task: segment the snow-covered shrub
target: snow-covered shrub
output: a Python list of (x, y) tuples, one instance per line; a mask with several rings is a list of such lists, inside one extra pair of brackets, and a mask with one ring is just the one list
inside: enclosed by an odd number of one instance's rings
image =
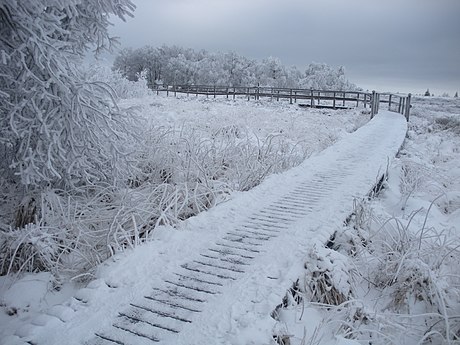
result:
[(152, 94), (152, 91), (148, 88), (146, 75), (145, 71), (140, 72), (136, 81), (131, 81), (122, 76), (121, 72), (117, 70), (112, 70), (110, 67), (101, 65), (95, 65), (90, 67), (87, 72), (89, 80), (97, 82), (104, 82), (108, 84), (114, 92), (117, 99), (125, 99), (146, 97)]
[(348, 262), (348, 258), (344, 255), (332, 249), (323, 247), (322, 245), (317, 245), (312, 248), (305, 266), (306, 271), (304, 284), (306, 293), (309, 301), (327, 305), (332, 305), (336, 306), (344, 303), (352, 297), (352, 293), (351, 278), (353, 274), (351, 266)]
[[(355, 339), (369, 338), (381, 339), (381, 343), (375, 340), (375, 344), (400, 343), (406, 341), (424, 343), (449, 344), (459, 340), (460, 323), (455, 309), (460, 293), (460, 275), (458, 271), (460, 250), (459, 237), (453, 238), (443, 231), (439, 232), (432, 228), (425, 227), (425, 223), (419, 228), (412, 224), (415, 213), (407, 221), (397, 218), (391, 218), (381, 224), (375, 217), (368, 228), (361, 228), (358, 237), (354, 228), (350, 227), (336, 237), (334, 246), (340, 252), (348, 256), (350, 238), (355, 249), (352, 263), (359, 275), (355, 281), (354, 291), (364, 291), (355, 295), (356, 300), (366, 299), (366, 294), (373, 293), (381, 296), (373, 302), (374, 308), (366, 310), (367, 316), (365, 324), (355, 324), (352, 334)], [(401, 332), (402, 324), (411, 325)], [(369, 287), (366, 289), (355, 289), (359, 285)], [(365, 241), (360, 240), (364, 237)]]
[(54, 271), (56, 259), (59, 254), (57, 234), (52, 234), (47, 232), (39, 225), (31, 223), (26, 225), (22, 228), (8, 231), (4, 231), (0, 230), (1, 235), (0, 240), (0, 275), (4, 275), (8, 273), (22, 271), (27, 271), (31, 272), (39, 270)]
[(400, 181), (401, 203), (401, 210), (404, 210), (410, 197), (423, 185), (424, 179), (424, 170), (418, 165), (412, 161), (402, 159), (400, 163), (401, 168), (400, 175)]
[(450, 130), (454, 132), (455, 133), (460, 134), (460, 117), (456, 116), (442, 116), (444, 117), (439, 117), (435, 119), (435, 123), (439, 126), (441, 130)]

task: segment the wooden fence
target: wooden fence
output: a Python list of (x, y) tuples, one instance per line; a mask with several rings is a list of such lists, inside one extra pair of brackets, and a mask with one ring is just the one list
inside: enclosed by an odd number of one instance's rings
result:
[(171, 92), (175, 97), (179, 93), (189, 95), (204, 95), (215, 98), (218, 96), (223, 96), (227, 98), (245, 97), (249, 100), (254, 99), (267, 98), (278, 101), (285, 99), (289, 100), (290, 104), (297, 103), (301, 106), (305, 107), (320, 108), (345, 109), (359, 107), (360, 103), (364, 108), (370, 107), (371, 118), (377, 114), (381, 103), (387, 103), (390, 111), (401, 113), (409, 120), (410, 106), (411, 95), (404, 95), (385, 93), (354, 91), (314, 90), (310, 89), (275, 88), (269, 87), (239, 87), (196, 85), (158, 85), (155, 89), (158, 95), (161, 92), (166, 92), (167, 97)]

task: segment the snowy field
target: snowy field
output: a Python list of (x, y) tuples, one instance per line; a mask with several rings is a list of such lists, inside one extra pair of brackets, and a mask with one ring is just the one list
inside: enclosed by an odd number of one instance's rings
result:
[[(383, 344), (456, 344), (460, 335), (459, 233), (460, 225), (460, 102), (456, 99), (415, 98), (406, 142), (394, 164), (389, 167), (389, 179), (381, 193), (371, 200), (350, 200), (355, 206), (355, 212), (326, 248), (321, 248), (311, 254), (312, 260), (306, 263), (308, 270), (288, 296), (273, 333), (279, 344)], [(216, 196), (213, 205), (242, 195), (270, 175), (285, 171), (334, 143), (367, 122), (369, 114), (362, 114), (360, 110), (324, 110), (304, 109), (286, 102), (254, 101), (187, 97), (175, 98), (161, 95), (122, 101), (122, 107), (136, 107), (154, 130), (151, 143), (171, 148), (164, 157), (159, 151), (153, 160), (164, 159), (163, 164), (171, 169), (159, 178), (184, 183), (184, 170), (200, 176), (192, 166), (211, 170), (211, 160), (225, 161), (228, 167), (204, 176), (217, 176), (211, 181), (219, 187), (208, 187)], [(133, 294), (130, 287), (148, 271), (143, 259), (151, 246), (145, 243), (134, 249), (126, 248), (99, 266), (87, 288), (76, 280), (58, 284), (50, 273), (0, 277), (0, 344), (15, 344), (16, 335), (32, 335), (38, 326), (45, 325), (51, 330), (54, 323), (75, 318), (73, 310), (79, 308), (72, 296), (89, 301), (86, 312), (110, 309), (110, 304)], [(181, 216), (185, 219), (193, 214), (166, 215), (150, 238), (156, 248), (163, 248), (158, 257), (168, 253), (170, 266), (180, 256), (199, 247), (193, 240), (194, 235), (183, 232), (191, 226), (182, 226)], [(181, 251), (172, 244), (176, 240), (190, 240), (190, 247)], [(335, 265), (318, 265), (313, 258), (334, 259)], [(180, 153), (188, 150), (195, 152), (184, 161)], [(202, 153), (216, 151), (209, 162)], [(198, 218), (191, 218), (185, 223), (199, 225)], [(207, 236), (201, 230), (199, 236)]]

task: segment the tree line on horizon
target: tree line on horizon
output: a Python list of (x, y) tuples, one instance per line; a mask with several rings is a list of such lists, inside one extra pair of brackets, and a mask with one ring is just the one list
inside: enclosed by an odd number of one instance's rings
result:
[[(435, 96), (433, 92), (432, 94), (428, 88), (424, 94), (422, 94), (426, 97), (433, 96)], [(443, 97), (449, 97), (451, 96), (447, 93), (445, 92), (440, 96)], [(456, 98), (458, 98), (458, 90), (454, 95), (453, 97)]]
[(115, 58), (112, 69), (119, 72), (130, 81), (137, 81), (141, 75), (145, 76), (149, 87), (154, 88), (157, 84), (176, 85), (217, 85), (230, 87), (256, 85), (265, 87), (298, 88), (330, 90), (358, 90), (359, 88), (345, 77), (345, 68), (341, 66), (335, 68), (323, 63), (310, 63), (304, 71), (295, 66), (285, 66), (279, 58), (269, 56), (262, 60), (251, 59), (233, 52), (211, 52), (180, 47), (164, 45), (160, 47), (145, 46), (137, 49), (127, 48), (122, 49)]

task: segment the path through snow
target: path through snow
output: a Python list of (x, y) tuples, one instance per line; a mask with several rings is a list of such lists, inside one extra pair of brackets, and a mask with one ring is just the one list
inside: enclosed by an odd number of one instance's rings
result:
[(137, 344), (244, 344), (269, 344), (274, 321), (269, 314), (281, 300), (293, 281), (302, 273), (304, 260), (314, 243), (324, 244), (333, 232), (342, 226), (344, 220), (352, 211), (354, 198), (360, 198), (367, 194), (402, 145), (407, 128), (404, 116), (382, 110), (372, 121), (325, 150), (285, 173), (269, 177), (258, 187), (185, 222), (180, 232), (169, 231), (164, 229), (158, 233), (159, 240), (141, 247), (111, 264), (111, 278), (98, 279), (77, 294), (77, 298), (64, 305), (55, 307), (46, 315), (20, 330), (16, 336), (9, 338), (9, 344), (20, 344), (26, 341), (35, 344), (86, 344), (90, 345)]

